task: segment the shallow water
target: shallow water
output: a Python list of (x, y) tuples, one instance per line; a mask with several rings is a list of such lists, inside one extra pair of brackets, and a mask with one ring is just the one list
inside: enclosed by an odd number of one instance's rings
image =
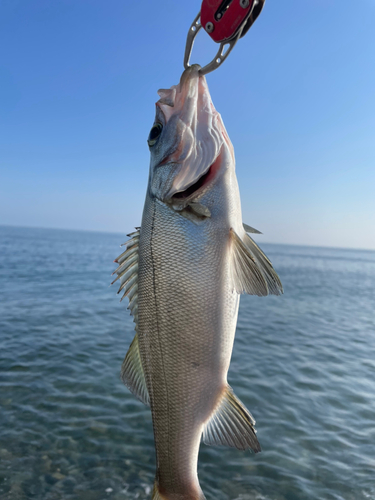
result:
[[(119, 380), (120, 365), (133, 335), (133, 324), (124, 303), (120, 304), (113, 288), (108, 287), (115, 257), (124, 238), (120, 235), (67, 231), (0, 227), (0, 499), (101, 500), (149, 499), (154, 477), (155, 463), (150, 411), (134, 398)], [(283, 282), (285, 293), (282, 297), (242, 297), (229, 382), (257, 420), (258, 437), (263, 451), (256, 455), (227, 448), (201, 446), (199, 469), (200, 482), (208, 500), (294, 500), (321, 499), (350, 500), (375, 499), (375, 252), (260, 244), (272, 261)]]

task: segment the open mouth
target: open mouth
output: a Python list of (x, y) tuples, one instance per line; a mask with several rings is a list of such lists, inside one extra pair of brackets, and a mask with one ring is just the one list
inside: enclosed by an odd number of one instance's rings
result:
[(172, 196), (172, 198), (177, 199), (185, 199), (191, 196), (203, 186), (207, 183), (209, 177), (212, 169), (212, 165), (206, 173), (199, 178), (194, 184), (190, 186), (185, 190), (177, 193)]
[(205, 173), (193, 184), (183, 191), (178, 192), (173, 195), (172, 199), (184, 200), (191, 197), (193, 195), (211, 182), (216, 175), (219, 169), (221, 164), (220, 159), (221, 155), (219, 154), (215, 161), (209, 168), (206, 173)]

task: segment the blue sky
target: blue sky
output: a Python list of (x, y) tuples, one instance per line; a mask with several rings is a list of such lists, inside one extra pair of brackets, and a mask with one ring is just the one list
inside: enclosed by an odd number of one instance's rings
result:
[[(153, 120), (157, 90), (177, 83), (180, 78), (187, 30), (200, 7), (200, 1), (179, 2), (175, 0), (132, 2), (125, 0), (32, 0), (1, 0), (0, 12), (0, 224), (127, 232), (140, 223), (148, 174), (149, 156), (146, 139)], [(237, 45), (223, 66), (207, 77), (215, 107), (221, 114), (235, 149), (244, 221), (264, 232), (257, 241), (375, 249), (375, 0), (363, 0), (354, 4), (346, 0), (291, 0), (287, 2), (267, 0), (264, 10), (252, 29)], [(191, 61), (203, 64), (213, 57), (217, 47), (203, 32), (198, 38)]]

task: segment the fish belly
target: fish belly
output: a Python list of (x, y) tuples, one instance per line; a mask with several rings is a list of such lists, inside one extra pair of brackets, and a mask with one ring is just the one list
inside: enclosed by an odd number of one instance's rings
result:
[(238, 297), (231, 284), (229, 254), (229, 228), (209, 220), (197, 226), (157, 200), (148, 198), (145, 205), (139, 247), (138, 304), (138, 332), (141, 357), (151, 404), (157, 460), (157, 476), (160, 492), (170, 495), (183, 495), (182, 498), (202, 498), (197, 476), (197, 459), (203, 427), (213, 413), (226, 386), (226, 378), (232, 350), (238, 310)]

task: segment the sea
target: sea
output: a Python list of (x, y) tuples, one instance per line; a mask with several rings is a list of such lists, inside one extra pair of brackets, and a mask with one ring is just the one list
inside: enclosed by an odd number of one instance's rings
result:
[[(120, 234), (8, 227), (0, 227), (0, 500), (150, 500), (155, 471), (155, 457), (150, 410), (131, 395), (120, 379), (120, 366), (134, 334), (134, 326), (125, 302), (120, 303), (115, 286), (110, 287), (113, 262), (127, 236)], [(255, 417), (262, 452), (257, 454), (224, 447), (201, 446), (199, 458), (199, 479), (208, 500), (375, 500), (375, 251), (263, 244), (258, 236), (257, 241), (273, 263), (284, 285), (284, 295), (264, 297), (242, 296), (233, 354), (228, 379), (235, 392)]]

